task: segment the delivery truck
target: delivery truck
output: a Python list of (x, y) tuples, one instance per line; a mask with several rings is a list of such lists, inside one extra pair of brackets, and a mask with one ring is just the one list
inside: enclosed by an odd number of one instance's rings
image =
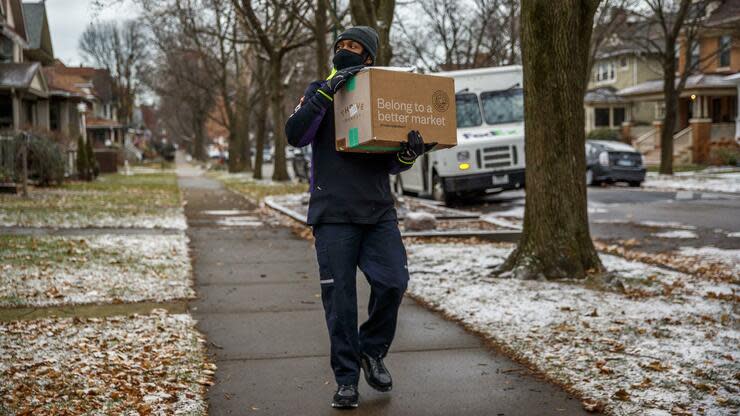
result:
[[(442, 72), (434, 74), (454, 78), (457, 128), (457, 145), (452, 148), (434, 151), (423, 156), (411, 169), (391, 178), (395, 193), (411, 193), (421, 196), (430, 197), (448, 204), (454, 201), (507, 190), (523, 188), (525, 184), (524, 125), (522, 78), (522, 66), (516, 65), (498, 67)], [(433, 135), (425, 135), (425, 141), (434, 141)]]

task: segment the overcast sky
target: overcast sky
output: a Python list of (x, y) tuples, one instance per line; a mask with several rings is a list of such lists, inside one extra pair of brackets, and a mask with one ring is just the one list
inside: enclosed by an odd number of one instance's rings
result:
[(116, 19), (124, 20), (135, 17), (138, 13), (138, 8), (134, 6), (128, 1), (124, 0), (124, 4), (109, 7), (97, 13), (92, 6), (93, 0), (47, 0), (46, 5), (55, 57), (60, 59), (68, 66), (78, 66), (82, 60), (78, 50), (79, 38), (87, 26), (96, 21)]

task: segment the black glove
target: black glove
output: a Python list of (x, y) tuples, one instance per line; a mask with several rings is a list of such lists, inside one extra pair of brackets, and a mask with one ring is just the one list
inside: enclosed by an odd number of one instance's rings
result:
[(365, 67), (365, 65), (360, 65), (356, 66), (350, 67), (340, 70), (338, 70), (332, 78), (327, 80), (326, 84), (320, 89), (328, 95), (333, 97), (334, 94), (350, 79), (357, 73)]
[(416, 159), (434, 148), (437, 144), (436, 142), (425, 144), (419, 131), (411, 130), (408, 134), (408, 138), (407, 142), (401, 142), (401, 148), (397, 154), (400, 161), (407, 164), (413, 164)]

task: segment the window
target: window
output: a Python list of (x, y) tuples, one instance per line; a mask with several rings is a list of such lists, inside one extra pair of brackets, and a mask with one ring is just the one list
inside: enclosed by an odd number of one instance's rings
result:
[(0, 35), (0, 63), (8, 63), (13, 62), (13, 58), (14, 46), (12, 40), (8, 38), (1, 34)]
[(613, 126), (616, 127), (621, 127), (622, 124), (625, 120), (625, 108), (623, 107), (615, 107), (617, 108), (613, 108)]
[(623, 68), (623, 69), (628, 67), (628, 58), (625, 56), (624, 56), (620, 58), (620, 67)]
[(727, 35), (719, 37), (719, 67), (730, 67), (731, 47), (731, 36)]
[(524, 109), (523, 90), (519, 88), (505, 90), (485, 92), (481, 93), (481, 99), (484, 118), (487, 124), (498, 124), (520, 122), (524, 121)]
[(594, 118), (595, 122), (594, 123), (595, 127), (609, 127), (609, 108), (594, 108)]
[(467, 94), (457, 94), (456, 97), (457, 127), (469, 127), (480, 126), (482, 123), (480, 109), (477, 96), (474, 94), (469, 93)]
[(615, 78), (615, 64), (612, 62), (602, 62), (597, 65), (596, 74), (596, 81), (598, 82), (613, 81)]
[(700, 44), (698, 41), (694, 41), (691, 46), (691, 53), (689, 63), (689, 70), (692, 71), (697, 70), (698, 68), (700, 57)]

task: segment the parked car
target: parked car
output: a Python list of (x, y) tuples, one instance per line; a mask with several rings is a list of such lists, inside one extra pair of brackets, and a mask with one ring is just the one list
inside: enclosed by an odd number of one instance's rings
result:
[(605, 183), (625, 182), (634, 187), (639, 187), (645, 179), (646, 171), (641, 153), (631, 146), (622, 142), (599, 140), (586, 140), (586, 160), (587, 164), (586, 183), (590, 186)]
[(311, 153), (312, 151), (310, 145), (302, 148), (293, 150), (294, 155), (292, 160), (293, 168), (295, 174), (299, 181), (303, 181), (307, 182), (310, 181), (311, 161), (312, 154)]

